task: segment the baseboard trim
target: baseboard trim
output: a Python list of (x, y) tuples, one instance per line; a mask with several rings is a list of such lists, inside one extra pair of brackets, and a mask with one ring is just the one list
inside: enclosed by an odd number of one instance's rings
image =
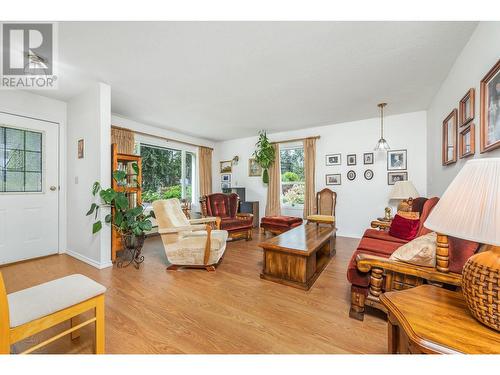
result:
[(113, 265), (112, 261), (101, 263), (96, 261), (78, 253), (74, 252), (70, 250), (66, 250), (66, 254), (71, 256), (98, 269), (102, 269), (110, 267), (114, 266)]

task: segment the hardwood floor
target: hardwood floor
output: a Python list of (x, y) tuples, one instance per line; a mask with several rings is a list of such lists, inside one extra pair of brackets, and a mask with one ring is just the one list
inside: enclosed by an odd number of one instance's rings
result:
[[(144, 252), (146, 259), (139, 270), (132, 267), (125, 269), (111, 268), (98, 270), (67, 255), (57, 255), (1, 268), (8, 293), (73, 273), (80, 273), (90, 277), (106, 286), (106, 353), (387, 353), (387, 324), (383, 315), (366, 314), (364, 323), (349, 318), (349, 285), (346, 279), (347, 263), (359, 240), (350, 238), (337, 237), (335, 256), (308, 292), (260, 279), (262, 263), (262, 250), (257, 246), (262, 235), (255, 230), (253, 240), (248, 242), (242, 240), (229, 243), (225, 256), (216, 272), (196, 270), (165, 271), (166, 261), (160, 237), (151, 237), (146, 240)], [(81, 337), (73, 342), (67, 336), (39, 351), (51, 353), (91, 353), (93, 344), (92, 325), (82, 330)], [(30, 341), (18, 344), (13, 348), (16, 352), (39, 341), (44, 335), (39, 335)]]

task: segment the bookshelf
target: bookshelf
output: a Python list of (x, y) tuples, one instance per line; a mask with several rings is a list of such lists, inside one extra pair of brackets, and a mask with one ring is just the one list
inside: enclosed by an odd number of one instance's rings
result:
[[(125, 192), (129, 200), (129, 206), (134, 207), (142, 204), (142, 170), (141, 157), (136, 155), (124, 154), (118, 153), (116, 144), (112, 144), (112, 164), (111, 173), (117, 170), (124, 170), (127, 174), (126, 184), (120, 185), (112, 178), (112, 188), (118, 191)], [(116, 253), (123, 249), (121, 235), (112, 227), (111, 244), (111, 259), (114, 263), (116, 259)], [(137, 175), (132, 167), (133, 163), (137, 163), (138, 167), (138, 172)]]

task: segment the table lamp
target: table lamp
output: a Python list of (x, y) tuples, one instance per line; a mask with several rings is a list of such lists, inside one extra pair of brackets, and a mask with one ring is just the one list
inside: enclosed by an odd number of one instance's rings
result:
[(444, 194), (432, 211), (425, 223), (425, 227), (438, 233), (447, 235), (484, 244), (481, 252), (474, 255), (468, 260), (464, 266), (462, 274), (462, 293), (473, 316), (482, 323), (500, 332), (500, 162), (500, 158), (485, 158), (468, 161), (448, 187)]
[(389, 200), (400, 200), (397, 211), (402, 211), (411, 212), (412, 208), (413, 198), (420, 196), (411, 181), (397, 181), (394, 186), (389, 196)]

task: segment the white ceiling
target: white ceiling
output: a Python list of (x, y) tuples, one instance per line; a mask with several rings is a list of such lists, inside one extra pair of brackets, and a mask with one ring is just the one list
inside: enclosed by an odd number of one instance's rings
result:
[(112, 85), (112, 112), (152, 125), (213, 140), (223, 140), (255, 135), (260, 128), (274, 132), (369, 118), (378, 115), (377, 102), (388, 101), (387, 115), (426, 109), (452, 65), (476, 26), (474, 22), (86, 22), (65, 22), (59, 24), (59, 91), (45, 94), (65, 100), (82, 91), (90, 81), (98, 80)]

